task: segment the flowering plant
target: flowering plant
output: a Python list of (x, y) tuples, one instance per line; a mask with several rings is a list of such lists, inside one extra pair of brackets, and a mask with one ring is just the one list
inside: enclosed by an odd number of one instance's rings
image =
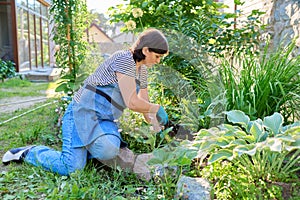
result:
[[(143, 12), (141, 8), (133, 8), (132, 10), (132, 14), (134, 18), (138, 18), (141, 25), (142, 29), (144, 29), (143, 26), (141, 19), (142, 15), (143, 17)], [(130, 20), (125, 23), (127, 30), (132, 30), (136, 29), (136, 23), (135, 21), (131, 19), (132, 20)]]

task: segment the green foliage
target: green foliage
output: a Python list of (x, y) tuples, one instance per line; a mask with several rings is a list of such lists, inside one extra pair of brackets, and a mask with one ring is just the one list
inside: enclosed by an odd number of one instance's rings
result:
[(56, 53), (56, 62), (58, 66), (63, 69), (63, 76), (61, 77), (62, 81), (58, 87), (57, 87), (56, 91), (62, 91), (71, 95), (78, 89), (83, 80), (83, 76), (79, 72), (79, 68), (83, 61), (85, 57), (86, 51), (86, 42), (82, 39), (86, 28), (87, 18), (87, 11), (86, 2), (82, 0), (71, 0), (67, 1), (59, 0), (54, 0), (50, 9), (51, 14), (53, 15), (53, 19), (52, 23), (56, 24), (55, 25), (54, 34), (54, 40), (59, 47), (59, 49)]
[[(110, 9), (110, 13), (111, 21), (116, 22), (127, 22), (131, 20), (135, 22), (137, 28), (132, 30), (137, 32), (141, 31), (141, 29), (149, 27), (154, 27), (163, 29), (165, 32), (170, 33), (173, 31), (191, 38), (197, 42), (202, 51), (208, 52), (215, 56), (223, 56), (225, 51), (231, 56), (237, 53), (246, 52), (251, 53), (256, 51), (258, 49), (255, 48), (258, 43), (259, 31), (261, 23), (259, 18), (263, 13), (257, 10), (253, 10), (246, 20), (240, 21), (235, 19), (243, 13), (221, 13), (219, 10), (227, 6), (223, 4), (213, 1), (205, 1), (199, 2), (198, 0), (186, 1), (174, 1), (170, 0), (164, 1), (143, 1), (133, 0), (126, 6), (120, 5)], [(138, 20), (133, 14), (134, 8), (140, 8), (143, 12), (142, 16), (138, 17)], [(124, 27), (124, 31), (131, 31), (130, 27)], [(190, 43), (192, 41), (189, 41), (184, 44)], [(186, 49), (187, 45), (182, 47)], [(237, 5), (242, 3), (236, 2)], [(240, 28), (235, 26), (238, 24)], [(172, 52), (174, 50), (170, 48)], [(158, 18), (161, 20), (156, 20)]]
[(279, 47), (275, 52), (268, 52), (268, 45), (265, 49), (264, 53), (258, 57), (258, 56), (245, 55), (237, 58), (234, 63), (224, 59), (220, 73), (222, 77), (222, 81), (226, 92), (227, 110), (232, 110), (234, 109), (243, 111), (252, 119), (259, 118), (263, 118), (275, 112), (279, 112), (283, 115), (285, 123), (299, 119), (300, 93), (300, 80), (299, 76), (300, 70), (299, 64), (300, 60), (300, 56), (292, 57), (293, 50), (295, 49), (295, 41), (291, 41), (289, 45)]
[(213, 188), (215, 199), (283, 199), (283, 188), (279, 185), (268, 183), (262, 180), (256, 180), (252, 178), (252, 176), (246, 173), (233, 163), (225, 161), (223, 162), (216, 162), (211, 165), (205, 167), (198, 172), (200, 176), (209, 180), (213, 184)]
[(0, 78), (4, 83), (4, 79), (9, 78), (15, 77), (17, 75), (15, 69), (15, 63), (14, 63), (11, 61), (5, 61), (1, 59), (0, 60)]
[(226, 112), (228, 121), (237, 125), (224, 124), (218, 128), (204, 129), (200, 130), (197, 134), (193, 143), (193, 146), (197, 147), (200, 151), (204, 151), (209, 155), (208, 160), (208, 164), (224, 160), (226, 159), (238, 163), (238, 166), (250, 175), (256, 180), (260, 179), (265, 180), (281, 180), (290, 177), (292, 174), (300, 169), (299, 167), (294, 168), (300, 163), (300, 148), (299, 144), (300, 140), (300, 122), (295, 122), (293, 125), (283, 126), (283, 118), (279, 113), (275, 113), (271, 116), (265, 117), (263, 120), (259, 119), (252, 121), (242, 111), (234, 111)]

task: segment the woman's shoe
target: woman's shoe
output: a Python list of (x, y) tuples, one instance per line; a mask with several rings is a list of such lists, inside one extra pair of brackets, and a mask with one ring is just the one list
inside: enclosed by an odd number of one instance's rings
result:
[(27, 147), (22, 147), (11, 149), (4, 154), (2, 160), (3, 164), (7, 165), (8, 164), (11, 162), (19, 162), (17, 163), (23, 162), (24, 159), (27, 154), (31, 148), (35, 147), (33, 146), (25, 146)]

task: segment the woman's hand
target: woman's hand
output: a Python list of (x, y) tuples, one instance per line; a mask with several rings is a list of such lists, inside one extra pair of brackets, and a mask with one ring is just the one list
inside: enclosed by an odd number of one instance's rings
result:
[(157, 119), (156, 114), (157, 113), (145, 113), (143, 114), (146, 121), (152, 125), (153, 129), (153, 131), (158, 132), (160, 132), (162, 128), (160, 125), (160, 124)]
[(162, 125), (166, 125), (168, 122), (168, 115), (162, 106), (160, 106), (160, 107), (157, 113), (156, 112), (156, 117), (160, 124)]

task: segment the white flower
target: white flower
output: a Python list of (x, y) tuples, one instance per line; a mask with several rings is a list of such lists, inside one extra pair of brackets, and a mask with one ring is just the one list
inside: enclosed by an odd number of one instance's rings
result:
[(213, 45), (214, 44), (216, 43), (216, 40), (212, 38), (211, 37), (208, 41), (208, 43)]
[(126, 25), (126, 26), (128, 30), (134, 30), (136, 27), (136, 22), (132, 20), (130, 20), (124, 24)]
[(142, 9), (138, 8), (134, 8), (132, 11), (132, 13), (134, 17), (134, 18), (138, 18), (143, 16), (143, 12)]

